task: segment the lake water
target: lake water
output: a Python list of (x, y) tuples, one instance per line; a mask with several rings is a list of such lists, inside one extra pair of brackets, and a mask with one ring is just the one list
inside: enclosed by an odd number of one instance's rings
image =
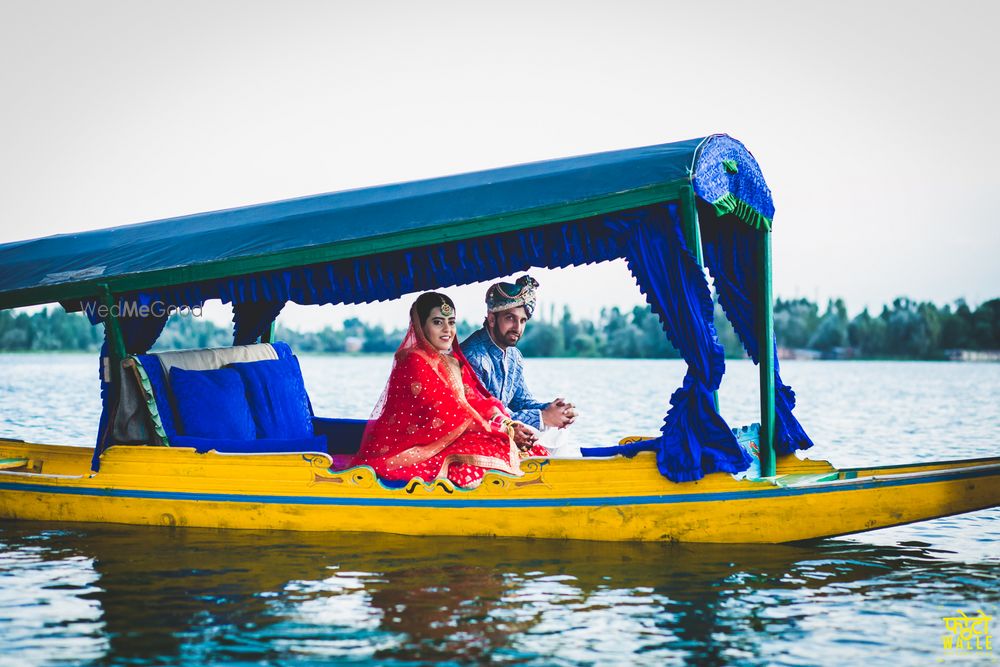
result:
[[(0, 522), (0, 665), (85, 664), (337, 664), (354, 662), (398, 665), (506, 663), (536, 665), (649, 664), (833, 665), (860, 664), (922, 665), (956, 661), (942, 649), (943, 616), (989, 614), (994, 646), (1000, 611), (1000, 508), (804, 545), (753, 546), (657, 545), (492, 539), (420, 538), (377, 535), (222, 531), (47, 523)], [(783, 377), (799, 394), (797, 415), (817, 444), (808, 456), (845, 466), (998, 455), (1000, 364), (784, 362)], [(657, 433), (670, 395), (682, 379), (683, 364), (675, 361), (528, 360), (528, 380), (538, 397), (566, 396), (582, 410), (574, 430), (582, 444), (607, 444), (625, 435)], [(92, 445), (99, 412), (96, 359), (88, 355), (0, 355), (0, 434), (40, 442)], [(303, 372), (317, 415), (366, 418), (384, 384), (390, 358), (303, 357)], [(732, 362), (720, 395), (723, 414), (732, 426), (756, 421), (756, 369), (747, 362)], [(971, 663), (995, 664), (1000, 647), (964, 656)]]

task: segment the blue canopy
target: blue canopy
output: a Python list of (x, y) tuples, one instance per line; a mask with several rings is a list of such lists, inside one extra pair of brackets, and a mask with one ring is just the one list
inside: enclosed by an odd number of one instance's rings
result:
[[(737, 142), (723, 135), (708, 138), (527, 164), (472, 173), (301, 198), (150, 222), (0, 245), (0, 308), (61, 301), (72, 308), (73, 301), (97, 296), (103, 283), (118, 295), (167, 286), (200, 285), (212, 296), (227, 296), (224, 289), (210, 285), (211, 281), (254, 273), (428, 245), (495, 232), (528, 228), (677, 198), (677, 188), (691, 182), (704, 200), (734, 210), (748, 221), (768, 223), (773, 214), (770, 195), (751, 155)], [(727, 166), (744, 165), (736, 180)]]
[[(660, 471), (674, 481), (694, 480), (711, 471), (743, 471), (751, 462), (711, 400), (725, 370), (724, 352), (716, 337), (710, 291), (697, 255), (698, 212), (701, 216), (702, 245), (723, 305), (753, 360), (758, 361), (760, 236), (769, 232), (774, 211), (771, 196), (756, 161), (739, 142), (722, 134), (707, 138), (317, 196), (0, 246), (0, 308), (59, 300), (69, 311), (84, 307), (95, 323), (102, 320), (95, 303), (193, 305), (215, 298), (234, 304), (235, 343), (255, 341), (288, 301), (304, 304), (356, 303), (395, 298), (408, 293), (497, 278), (536, 266), (553, 268), (624, 258), (666, 334), (688, 363), (688, 374), (672, 397), (660, 438), (615, 451), (629, 455), (641, 449), (656, 450)], [(793, 416), (794, 392), (781, 382), (775, 367), (776, 406), (775, 449), (781, 454), (812, 445)], [(166, 318), (125, 311), (111, 325), (120, 327), (125, 354), (142, 354), (156, 341)], [(107, 442), (109, 408), (115, 404), (114, 383), (104, 381), (105, 411), (96, 456)]]

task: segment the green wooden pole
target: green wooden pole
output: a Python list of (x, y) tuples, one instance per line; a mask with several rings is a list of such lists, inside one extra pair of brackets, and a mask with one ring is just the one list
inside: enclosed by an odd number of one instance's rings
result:
[(699, 266), (704, 266), (703, 252), (700, 233), (700, 229), (694, 195), (692, 186), (688, 185), (680, 187), (680, 209), (683, 231), (688, 248), (695, 254)]
[(759, 376), (761, 421), (760, 436), (760, 449), (761, 473), (764, 478), (776, 475), (776, 465), (774, 449), (775, 401), (773, 303), (772, 286), (771, 232), (761, 228), (759, 237), (760, 275), (759, 284), (760, 302), (758, 306), (758, 338), (760, 346)]
[(119, 364), (126, 357), (126, 350), (123, 336), (116, 312), (114, 297), (107, 284), (100, 285), (101, 297), (103, 304), (107, 307), (108, 313), (104, 320), (104, 325), (108, 336), (110, 347), (109, 352)]
[(269, 327), (262, 335), (260, 341), (262, 343), (269, 343), (274, 342), (275, 338), (276, 324), (276, 320), (272, 320)]
[[(692, 186), (688, 185), (680, 188), (679, 194), (682, 229), (687, 247), (694, 252), (698, 265), (704, 267), (703, 249), (700, 232), (700, 226), (697, 211), (694, 192)], [(720, 408), (718, 391), (713, 391), (714, 408), (718, 414)]]

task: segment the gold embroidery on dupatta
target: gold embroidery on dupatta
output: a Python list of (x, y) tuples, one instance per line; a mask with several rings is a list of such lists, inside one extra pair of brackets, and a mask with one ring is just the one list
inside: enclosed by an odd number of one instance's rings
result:
[(465, 420), (461, 425), (449, 433), (429, 444), (412, 447), (386, 460), (386, 466), (401, 467), (421, 463), (432, 457), (457, 439), (461, 434), (465, 432), (471, 423), (471, 420)]
[[(469, 415), (487, 432), (491, 431), (488, 420), (484, 419), (469, 403), (466, 394), (460, 363), (455, 359), (439, 353), (432, 356), (422, 349), (415, 349), (412, 353), (423, 359), (441, 380), (450, 387), (456, 399)], [(442, 373), (442, 365), (448, 366)]]

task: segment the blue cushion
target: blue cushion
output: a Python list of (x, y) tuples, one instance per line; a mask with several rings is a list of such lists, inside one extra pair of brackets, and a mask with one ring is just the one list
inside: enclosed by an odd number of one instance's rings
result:
[(306, 393), (298, 361), (294, 356), (274, 360), (234, 363), (225, 367), (241, 374), (247, 397), (256, 426), (257, 434), (260, 438), (295, 439), (313, 437), (312, 416), (308, 397)]
[(252, 439), (248, 440), (205, 438), (186, 436), (178, 436), (171, 440), (172, 445), (178, 447), (191, 447), (202, 453), (212, 450), (229, 453), (268, 453), (327, 452), (327, 440), (325, 436), (319, 436), (297, 439)]
[(169, 372), (171, 387), (180, 420), (179, 431), (184, 435), (208, 438), (251, 439), (256, 438), (256, 428), (245, 393), (244, 385), (239, 373), (230, 369), (195, 371), (172, 367)]

